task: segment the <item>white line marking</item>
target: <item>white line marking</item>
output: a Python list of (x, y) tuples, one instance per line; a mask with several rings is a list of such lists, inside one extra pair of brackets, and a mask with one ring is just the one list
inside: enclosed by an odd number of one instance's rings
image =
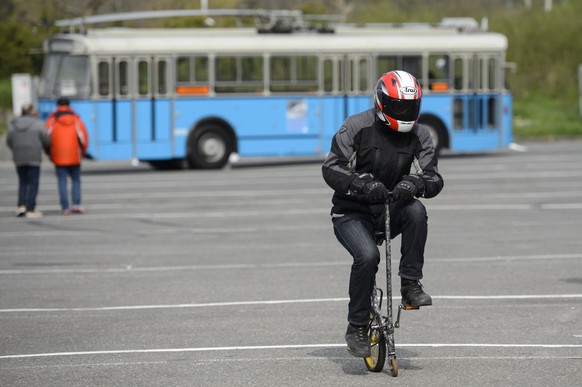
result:
[(559, 204), (543, 204), (542, 203), (541, 208), (545, 210), (567, 210), (582, 209), (582, 203), (561, 203)]
[(557, 299), (578, 298), (582, 298), (582, 294), (567, 294), (549, 295), (543, 294), (545, 295), (507, 295), (475, 296), (436, 296), (431, 298), (443, 299), (447, 299), (468, 300), (485, 300), (492, 299), (490, 300), (507, 299)]
[[(55, 308), (26, 308), (0, 309), (0, 313), (51, 312), (60, 312), (113, 311), (138, 310), (163, 309), (205, 308), (214, 307), (237, 306), (260, 305), (275, 305), (288, 304), (313, 303), (348, 302), (349, 298), (321, 298), (317, 299), (274, 300), (256, 301), (242, 301), (188, 304), (175, 304), (141, 305), (98, 307)], [(540, 299), (577, 299), (582, 298), (582, 294), (558, 294), (550, 295), (545, 294), (541, 295), (501, 295), (479, 296), (456, 296), (452, 295), (436, 296), (432, 296), (433, 299), (454, 300), (498, 300), (502, 299), (509, 300)], [(394, 296), (393, 300), (398, 300), (402, 297)]]
[[(236, 351), (241, 350), (265, 350), (288, 349), (330, 348), (339, 347), (345, 347), (345, 344), (316, 344), (248, 346), (214, 347), (184, 348), (150, 349), (124, 350), (96, 351), (66, 352), (8, 355), (0, 356), (0, 359), (16, 359), (29, 358), (52, 357), (75, 356), (108, 355), (123, 354), (158, 353), (175, 353), (198, 352)], [(399, 347), (459, 348), (538, 348), (551, 349), (582, 348), (582, 345), (558, 344), (482, 344), (472, 343), (466, 344), (444, 343), (406, 344), (398, 344)]]
[[(239, 227), (195, 228), (185, 228), (176, 226), (175, 228), (154, 229), (150, 228), (145, 229), (132, 228), (131, 233), (135, 235), (146, 235), (175, 234), (179, 231), (180, 233), (201, 234), (219, 234), (242, 233), (271, 232), (289, 231), (324, 230), (331, 230), (331, 224), (326, 222), (318, 225), (303, 225), (275, 226), (269, 225), (261, 227), (243, 226)], [(46, 231), (36, 231), (27, 230), (15, 232), (0, 232), (0, 237), (27, 237), (36, 236), (40, 237), (47, 236), (77, 236), (88, 235), (95, 236), (97, 232), (93, 230), (83, 231), (70, 230)], [(162, 218), (151, 214), (133, 214), (132, 218), (146, 219), (149, 220)], [(77, 219), (90, 219), (91, 215), (83, 215), (83, 217), (77, 217)], [(102, 217), (111, 219), (111, 214), (105, 215)], [(108, 235), (106, 231), (101, 234)], [(20, 219), (15, 217), (14, 219)]]
[(313, 303), (334, 302), (347, 301), (349, 298), (324, 298), (320, 299), (284, 300), (249, 301), (227, 302), (188, 304), (154, 305), (117, 306), (109, 307), (66, 308), (36, 308), (14, 309), (0, 309), (0, 313), (31, 312), (57, 312), (80, 311), (107, 311), (130, 310), (165, 309), (196, 308), (217, 307), (234, 306), (257, 305), (272, 305), (283, 304), (306, 303)]
[[(580, 356), (527, 356), (523, 355), (521, 356), (430, 356), (406, 357), (399, 356), (398, 359), (418, 361), (427, 360), (445, 360), (449, 361), (462, 360), (475, 360), (479, 361), (486, 360), (551, 360), (556, 361), (578, 359), (582, 359)], [(98, 362), (92, 363), (45, 365), (12, 366), (8, 369), (31, 369), (54, 368), (93, 367), (106, 367), (160, 364), (168, 364), (170, 361), (156, 361), (152, 362), (132, 362), (110, 363), (102, 363)], [(315, 360), (321, 361), (340, 360), (352, 361), (355, 358), (347, 353), (343, 356), (288, 356), (268, 357), (268, 361), (307, 361), (311, 362)], [(260, 361), (264, 361), (266, 357), (248, 357), (246, 358), (218, 358), (214, 359), (206, 358), (202, 361), (193, 361), (190, 366), (206, 366), (211, 363), (250, 363)]]
[(448, 180), (466, 180), (503, 179), (529, 179), (534, 178), (538, 179), (551, 178), (558, 178), (571, 176), (576, 177), (582, 176), (582, 171), (577, 171), (575, 170), (571, 171), (559, 170), (553, 171), (549, 170), (539, 171), (540, 172), (532, 171), (527, 171), (491, 173), (485, 172), (477, 174), (469, 174), (459, 173), (447, 174), (445, 178)]
[(157, 364), (167, 364), (168, 361), (146, 361), (142, 362), (127, 362), (105, 363), (88, 363), (68, 364), (46, 365), (28, 365), (24, 366), (10, 367), (10, 369), (27, 369), (50, 368), (60, 368), (83, 367), (92, 367), (99, 366), (103, 367), (120, 366), (146, 365)]
[(347, 261), (323, 262), (303, 262), (272, 264), (234, 264), (212, 265), (167, 266), (153, 267), (137, 267), (129, 266), (113, 268), (94, 269), (90, 268), (84, 269), (80, 268), (62, 269), (26, 269), (0, 270), (0, 274), (72, 274), (77, 273), (81, 274), (94, 273), (117, 273), (140, 272), (154, 272), (194, 270), (229, 270), (234, 269), (238, 270), (243, 269), (272, 268), (295, 268), (341, 266), (347, 266), (352, 264)]
[[(564, 259), (577, 259), (582, 258), (582, 254), (577, 253), (575, 254), (544, 254), (534, 255), (512, 256), (496, 256), (488, 257), (448, 258), (435, 258), (427, 260), (426, 263), (429, 264), (443, 262), (469, 262), (492, 261), (503, 261), (526, 260), (541, 260)], [(0, 270), (0, 274), (2, 273)]]

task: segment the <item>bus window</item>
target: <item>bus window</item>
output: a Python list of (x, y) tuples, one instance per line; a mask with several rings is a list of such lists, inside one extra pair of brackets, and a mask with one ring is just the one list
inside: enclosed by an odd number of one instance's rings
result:
[(236, 59), (235, 57), (217, 57), (215, 65), (216, 75), (216, 79), (217, 83), (224, 82), (232, 82), (236, 81), (237, 68)]
[(376, 61), (377, 75), (376, 79), (378, 79), (385, 73), (394, 70), (398, 69), (397, 58), (396, 56), (378, 56)]
[(209, 76), (208, 65), (209, 61), (207, 56), (188, 56), (186, 57), (178, 57), (176, 61), (176, 90), (177, 94), (209, 94)]
[(472, 91), (474, 90), (476, 84), (476, 80), (475, 79), (477, 76), (475, 66), (475, 61), (473, 57), (469, 57), (468, 59), (467, 57), (467, 66), (468, 70), (466, 74), (468, 89)]
[(262, 83), (263, 79), (263, 57), (241, 57), (241, 81), (257, 81)]
[(110, 67), (108, 62), (99, 62), (98, 67), (98, 91), (100, 96), (108, 96), (110, 92)]
[(138, 94), (141, 96), (147, 96), (150, 92), (150, 82), (149, 67), (149, 63), (143, 59), (138, 62)]
[(191, 69), (190, 62), (191, 62), (189, 57), (179, 57), (176, 61), (176, 79), (177, 83), (189, 83), (191, 80)]
[(463, 90), (463, 62), (462, 58), (455, 58), (454, 61), (453, 71), (454, 83), (454, 89), (457, 90)]
[(354, 84), (355, 82), (353, 72), (354, 64), (354, 60), (353, 59), (349, 59), (345, 61), (346, 70), (345, 77), (346, 85), (345, 85), (347, 93), (352, 93), (354, 90)]
[(271, 58), (270, 64), (271, 76), (270, 82), (271, 86), (271, 91), (276, 92), (316, 92), (318, 89), (318, 80), (317, 76), (318, 60), (316, 56), (275, 56)]
[(159, 95), (163, 95), (167, 94), (168, 90), (167, 85), (167, 63), (165, 60), (161, 60), (157, 62), (157, 92)]
[(369, 62), (368, 58), (361, 58), (359, 62), (359, 91), (362, 92), (368, 92), (369, 85), (368, 84), (370, 70), (369, 72)]
[(295, 58), (296, 60), (296, 68), (297, 80), (312, 83), (317, 80), (317, 58), (314, 56), (299, 56)]
[(498, 67), (495, 58), (489, 58), (488, 63), (488, 86), (489, 90), (494, 90), (497, 88), (496, 81), (497, 69)]
[(91, 92), (89, 64), (88, 58), (84, 56), (49, 55), (45, 60), (41, 80), (39, 87), (39, 96), (43, 97), (52, 98), (63, 96), (85, 98), (90, 96)]
[(217, 57), (215, 61), (215, 72), (216, 76), (215, 89), (216, 93), (235, 93), (262, 92), (264, 88), (263, 83), (263, 58), (259, 56), (250, 56), (246, 57), (234, 56), (226, 56), (222, 57)]
[(272, 57), (270, 62), (271, 68), (271, 81), (283, 81), (291, 79), (291, 57)]
[(422, 56), (402, 56), (401, 59), (401, 63), (397, 68), (408, 72), (417, 78), (418, 82), (422, 84)]
[(448, 55), (429, 55), (428, 67), (429, 83), (429, 89), (435, 92), (443, 92), (449, 90), (449, 59)]
[(118, 71), (117, 90), (120, 96), (125, 96), (129, 95), (129, 78), (128, 74), (129, 68), (127, 60), (122, 60), (118, 62)]
[(477, 77), (477, 81), (478, 89), (481, 90), (486, 90), (486, 82), (485, 77), (487, 76), (487, 72), (485, 71), (485, 67), (486, 63), (484, 58), (479, 58), (478, 60)]
[(323, 62), (323, 88), (324, 92), (332, 92), (333, 90), (333, 61), (330, 59), (325, 59)]
[(388, 56), (382, 55), (377, 57), (376, 62), (377, 78), (380, 78), (384, 73), (395, 70), (403, 70), (408, 72), (417, 78), (420, 83), (422, 79), (422, 56)]
[(208, 57), (204, 56), (194, 57), (194, 77), (193, 82), (209, 82), (209, 70), (208, 72), (209, 64)]

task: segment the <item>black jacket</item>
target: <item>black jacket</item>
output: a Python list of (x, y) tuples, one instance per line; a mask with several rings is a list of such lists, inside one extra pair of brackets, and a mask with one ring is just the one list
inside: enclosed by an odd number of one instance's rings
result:
[(332, 213), (341, 214), (347, 211), (356, 211), (374, 214), (382, 214), (384, 204), (368, 204), (365, 199), (351, 193), (350, 188), (352, 181), (365, 173), (371, 173), (376, 180), (381, 182), (391, 191), (405, 175), (411, 174), (411, 168), (416, 158), (422, 172), (413, 172), (421, 175), (426, 187), (422, 197), (429, 198), (434, 197), (442, 190), (444, 183), (437, 167), (437, 158), (428, 128), (417, 123), (409, 133), (401, 133), (388, 129), (385, 124), (376, 119), (375, 109), (371, 109), (347, 118), (332, 140), (331, 150), (323, 164), (322, 169), (324, 180), (335, 192), (332, 199), (333, 204)]

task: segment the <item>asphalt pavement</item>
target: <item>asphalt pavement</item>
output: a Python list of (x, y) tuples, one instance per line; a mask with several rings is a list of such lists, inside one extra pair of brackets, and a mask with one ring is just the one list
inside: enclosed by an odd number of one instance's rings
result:
[[(17, 179), (11, 162), (0, 161), (0, 386), (493, 386), (579, 386), (582, 363), (582, 140), (522, 144), (526, 149), (485, 154), (441, 157), (440, 166), (446, 185), (439, 197), (424, 201), (429, 213), (429, 240), (426, 247), (425, 290), (433, 296), (434, 306), (403, 312), (401, 327), (394, 333), (400, 374), (394, 379), (386, 368), (382, 373), (369, 373), (362, 360), (348, 355), (343, 337), (347, 322), (347, 287), (351, 258), (334, 238), (329, 217), (331, 190), (323, 183), (319, 162), (274, 165), (248, 164), (217, 171), (154, 171), (146, 165), (133, 166), (124, 162), (86, 162), (83, 167), (82, 186), (85, 215), (60, 216), (55, 175), (49, 162), (43, 163), (38, 208), (45, 213), (42, 219), (15, 218)], [(399, 261), (399, 240), (392, 244), (394, 268)], [(377, 281), (384, 284), (382, 261)]]

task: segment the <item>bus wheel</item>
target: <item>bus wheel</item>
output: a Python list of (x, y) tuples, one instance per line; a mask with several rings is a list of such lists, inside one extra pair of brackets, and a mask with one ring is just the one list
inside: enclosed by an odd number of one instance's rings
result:
[(444, 126), (441, 121), (437, 118), (429, 116), (420, 117), (419, 122), (428, 128), (435, 148), (435, 153), (439, 154), (442, 149), (448, 147), (448, 138), (446, 130)]
[(188, 141), (188, 151), (187, 155), (190, 168), (209, 169), (218, 169), (224, 167), (228, 161), (230, 155), (232, 151), (232, 142), (230, 136), (222, 127), (209, 124), (205, 124), (193, 131), (190, 135)]

